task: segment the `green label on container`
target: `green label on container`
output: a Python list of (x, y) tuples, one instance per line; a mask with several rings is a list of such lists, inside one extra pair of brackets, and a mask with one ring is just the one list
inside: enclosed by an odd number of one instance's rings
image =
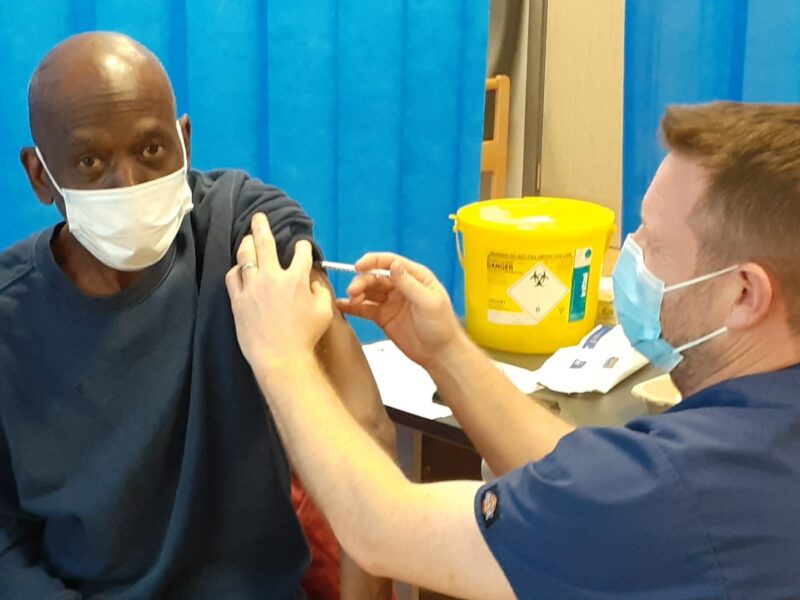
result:
[(574, 260), (569, 317), (570, 322), (580, 321), (584, 319), (586, 312), (587, 299), (592, 252), (591, 248), (580, 248), (575, 250)]

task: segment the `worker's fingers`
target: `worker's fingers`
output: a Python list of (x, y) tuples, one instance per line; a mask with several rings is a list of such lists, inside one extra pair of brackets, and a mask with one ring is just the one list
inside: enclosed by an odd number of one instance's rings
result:
[(227, 272), (225, 279), (226, 287), (229, 293), (229, 296), (233, 299), (235, 295), (241, 292), (242, 288), (242, 280), (238, 263)]
[(361, 301), (366, 301), (378, 304), (381, 304), (387, 301), (389, 295), (393, 290), (394, 288), (387, 290), (369, 290), (364, 294), (360, 295), (359, 297), (364, 299)]
[(256, 213), (251, 220), (251, 231), (254, 241), (257, 265), (260, 269), (270, 269), (279, 264), (275, 240), (273, 235), (267, 218), (264, 213)]
[[(386, 302), (391, 292), (396, 289), (411, 302), (415, 304), (430, 302), (440, 286), (435, 285), (437, 280), (429, 270), (421, 265), (392, 253), (372, 253), (367, 255), (355, 265), (357, 269), (384, 268), (390, 268), (391, 278), (378, 277), (366, 273), (355, 278), (348, 288), (347, 292), (352, 301), (350, 307), (358, 305), (361, 298), (373, 304), (381, 304)], [(390, 257), (394, 260), (387, 265), (385, 261)], [(416, 274), (412, 273), (411, 268)]]
[(255, 250), (254, 241), (252, 235), (249, 234), (244, 237), (237, 250), (236, 257), (236, 261), (239, 266), (250, 261), (256, 262), (257, 258)]
[(408, 270), (406, 260), (401, 258), (394, 261), (390, 266), (391, 278), (396, 288), (413, 304), (420, 306), (427, 306), (435, 293), (431, 288), (411, 274)]
[(374, 252), (365, 254), (355, 265), (357, 270), (362, 271), (366, 271), (370, 269), (390, 269), (391, 265), (400, 259), (407, 272), (419, 280), (427, 283), (436, 279), (434, 274), (426, 267), (398, 254), (386, 252)]
[(336, 306), (340, 311), (344, 313), (346, 309), (350, 309), (352, 300), (349, 298), (336, 298), (334, 301)]
[(333, 299), (332, 294), (328, 286), (319, 281), (312, 281), (310, 287), (314, 302), (315, 314), (325, 315), (329, 321), (333, 316)]
[(391, 263), (401, 257), (397, 254), (386, 252), (370, 252), (361, 257), (355, 264), (357, 271), (367, 271), (371, 269), (389, 269)]
[(370, 302), (366, 301), (355, 303), (349, 298), (343, 299), (336, 299), (336, 307), (343, 313), (373, 321), (377, 321), (379, 314), (380, 306)]
[(347, 298), (348, 301), (353, 304), (358, 304), (365, 301), (367, 297), (363, 294)]
[(257, 273), (259, 263), (257, 257), (257, 252), (253, 235), (248, 234), (243, 239), (237, 252), (237, 265), (241, 281), (245, 283)]
[(355, 277), (348, 287), (347, 292), (350, 297), (354, 297), (360, 295), (369, 293), (369, 291), (387, 291), (392, 289), (394, 285), (390, 278), (384, 277), (379, 277), (366, 273)]
[(311, 269), (313, 265), (313, 253), (312, 246), (308, 240), (301, 240), (296, 243), (294, 255), (289, 270), (299, 277), (304, 277), (307, 279), (310, 275)]

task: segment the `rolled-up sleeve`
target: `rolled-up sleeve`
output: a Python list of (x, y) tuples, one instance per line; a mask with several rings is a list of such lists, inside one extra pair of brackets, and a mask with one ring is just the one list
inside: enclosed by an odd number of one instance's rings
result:
[(297, 202), (291, 199), (280, 189), (242, 174), (241, 186), (234, 204), (235, 216), (233, 231), (234, 235), (234, 251), (249, 232), (251, 217), (259, 211), (267, 215), (276, 243), (279, 259), (284, 268), (288, 267), (293, 257), (296, 243), (301, 240), (306, 240), (312, 243), (315, 261), (322, 260), (322, 253), (313, 238), (313, 222)]

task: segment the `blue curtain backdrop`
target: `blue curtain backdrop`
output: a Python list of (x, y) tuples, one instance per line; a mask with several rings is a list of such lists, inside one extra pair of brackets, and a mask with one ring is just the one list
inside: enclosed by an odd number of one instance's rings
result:
[[(141, 41), (160, 57), (172, 79), (181, 112), (188, 112), (193, 121), (193, 164), (194, 168), (237, 167), (279, 186), (300, 202), (316, 221), (316, 235), (328, 258), (351, 262), (369, 249), (387, 249), (404, 253), (431, 266), (461, 304), (462, 289), (448, 214), (461, 205), (478, 199), (489, 0), (54, 0), (1, 3), (0, 17), (0, 168), (4, 179), (3, 208), (0, 218), (0, 249), (57, 219), (56, 210), (38, 206), (17, 159), (20, 147), (30, 143), (26, 109), (26, 90), (30, 74), (39, 60), (55, 43), (76, 32), (98, 29), (123, 32)], [(362, 337), (373, 337), (376, 332), (360, 327)]]
[(666, 105), (676, 103), (694, 103), (720, 99), (761, 102), (800, 102), (800, 2), (794, 0), (626, 0), (623, 177), (623, 227), (626, 234), (638, 228), (641, 199), (664, 154), (657, 138), (658, 123)]

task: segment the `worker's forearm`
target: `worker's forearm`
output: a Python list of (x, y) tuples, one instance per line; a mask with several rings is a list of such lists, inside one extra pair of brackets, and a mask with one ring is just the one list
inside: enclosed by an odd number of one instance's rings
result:
[(521, 392), (501, 373), (485, 354), (461, 333), (458, 341), (437, 357), (436, 361), (429, 366), (429, 370), (443, 399), (452, 409), (457, 420), (495, 473), (499, 475), (544, 456), (552, 450), (560, 438), (571, 431), (573, 427)]
[(360, 565), (371, 573), (406, 581), (458, 597), (487, 599), (512, 597), (511, 588), (482, 538), (473, 511), (474, 498), (480, 484), (476, 482), (452, 482), (422, 485), (410, 483), (370, 436), (360, 428), (338, 398), (316, 361), (289, 361), (280, 369), (268, 371), (256, 369), (256, 376), (269, 402), (275, 422), (294, 467), (317, 505), (327, 517), (345, 551)]
[(380, 531), (385, 521), (382, 517), (394, 502), (403, 502), (398, 496), (409, 484), (392, 460), (365, 431), (360, 428), (336, 395), (331, 385), (315, 360), (310, 358), (306, 361), (295, 361), (278, 370), (270, 371), (255, 369), (257, 379), (268, 400), (273, 416), (293, 466), (317, 505), (327, 517), (343, 549), (360, 564), (368, 568), (372, 564), (379, 549), (372, 545), (372, 540), (387, 539)]

